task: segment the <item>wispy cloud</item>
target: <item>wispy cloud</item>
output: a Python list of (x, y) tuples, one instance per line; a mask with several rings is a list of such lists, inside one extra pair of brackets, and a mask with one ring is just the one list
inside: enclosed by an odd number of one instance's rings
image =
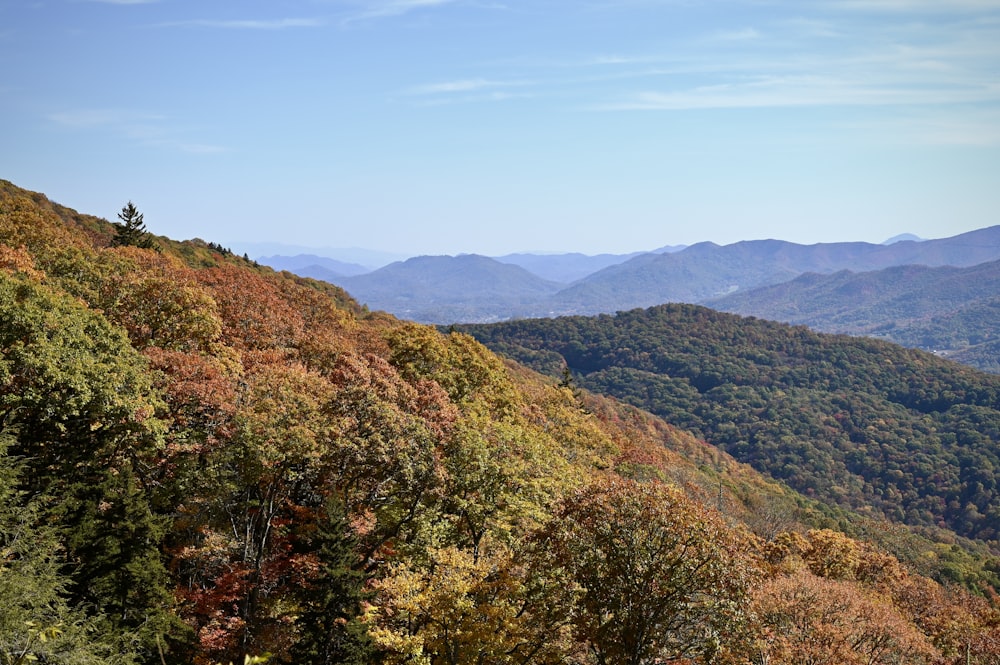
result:
[(604, 110), (676, 110), (777, 107), (927, 105), (981, 103), (1000, 101), (1000, 88), (988, 86), (970, 88), (960, 87), (946, 91), (939, 88), (926, 88), (871, 84), (858, 80), (803, 75), (782, 77), (763, 77), (744, 82), (718, 84), (666, 92), (656, 91), (638, 92), (625, 101), (599, 106)]
[(462, 93), (492, 89), (508, 88), (528, 85), (528, 81), (507, 81), (483, 79), (466, 79), (421, 85), (410, 88), (407, 92), (414, 95), (432, 95)]
[(756, 40), (763, 37), (760, 31), (752, 27), (747, 27), (739, 30), (723, 31), (715, 34), (713, 38), (723, 41), (732, 41), (736, 42), (741, 41)]
[(958, 11), (988, 12), (1000, 10), (1000, 0), (831, 0), (827, 4), (833, 8), (871, 12), (930, 13), (954, 13)]
[(418, 105), (425, 106), (477, 102), (496, 102), (533, 96), (523, 89), (533, 85), (532, 81), (522, 80), (494, 80), (478, 78), (480, 79), (462, 79), (414, 86), (404, 91), (405, 95), (415, 100)]
[(221, 20), (197, 19), (159, 24), (164, 27), (185, 27), (183, 26), (244, 30), (280, 30), (296, 28), (305, 28), (320, 27), (325, 25), (325, 20), (318, 18), (284, 18), (280, 19), (267, 19), (263, 20), (251, 19)]
[(50, 113), (46, 116), (48, 120), (67, 129), (82, 131), (101, 131), (115, 137), (150, 147), (172, 151), (196, 154), (214, 154), (228, 151), (222, 146), (188, 141), (180, 136), (177, 131), (169, 126), (167, 116), (122, 109), (74, 109)]
[(420, 10), (437, 8), (460, 3), (463, 0), (362, 0), (355, 3), (357, 10), (345, 19), (346, 23), (399, 16)]

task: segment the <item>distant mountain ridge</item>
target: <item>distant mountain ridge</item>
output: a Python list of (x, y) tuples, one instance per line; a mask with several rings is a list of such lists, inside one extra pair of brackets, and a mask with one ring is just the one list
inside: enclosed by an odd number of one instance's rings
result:
[(538, 276), (551, 281), (567, 284), (574, 282), (607, 267), (621, 263), (642, 253), (642, 251), (624, 255), (610, 254), (588, 255), (580, 253), (554, 254), (543, 254), (521, 253), (495, 257), (500, 262), (519, 266)]
[(487, 257), (469, 254), (457, 256), (417, 257), (391, 264), (367, 274), (337, 279), (336, 284), (348, 290), (356, 299), (373, 309), (385, 310), (398, 316), (419, 322), (458, 321), (490, 322), (499, 320), (531, 303), (557, 292), (562, 285), (541, 278), (518, 266), (503, 263)]
[(278, 255), (258, 258), (257, 261), (278, 270), (286, 270), (304, 277), (310, 277), (329, 281), (327, 277), (345, 277), (363, 274), (373, 271), (371, 267), (356, 263), (352, 263), (313, 254), (302, 254), (294, 256), (286, 256)]
[(807, 326), (823, 332), (869, 335), (953, 357), (988, 371), (997, 371), (1000, 357), (983, 347), (996, 341), (1000, 335), (1000, 261), (993, 261), (966, 268), (907, 265), (860, 273), (841, 271), (830, 275), (804, 274), (788, 282), (734, 294), (704, 303), (718, 310)]
[(868, 271), (908, 264), (967, 267), (1000, 258), (1000, 225), (948, 238), (918, 242), (902, 241), (887, 246), (856, 242), (803, 245), (775, 240), (745, 241), (723, 246), (712, 243), (698, 243), (680, 252), (669, 254), (645, 254), (587, 277), (557, 294), (536, 310), (535, 315), (590, 314), (606, 313), (672, 302), (699, 303), (743, 290), (788, 281), (806, 272), (829, 273), (841, 270)]
[[(945, 266), (961, 269), (1000, 260), (1000, 225), (941, 239), (918, 240), (905, 233), (880, 244), (851, 242), (804, 245), (776, 240), (745, 241), (722, 246), (707, 241), (681, 249), (670, 247), (634, 255), (514, 254), (496, 258), (475, 255), (418, 257), (361, 275), (339, 275), (335, 269), (319, 264), (289, 269), (343, 287), (367, 306), (427, 324), (480, 323), (519, 318), (610, 313), (674, 302), (712, 305), (723, 310), (815, 326), (818, 330), (876, 335), (921, 349), (948, 350), (953, 358), (995, 372), (1000, 362), (990, 339), (981, 339), (974, 350), (968, 341), (947, 346), (942, 343), (951, 333), (943, 327), (947, 319), (967, 330), (969, 339), (982, 335), (975, 322), (991, 325), (993, 309), (979, 311), (959, 287), (968, 279), (971, 287), (994, 284), (989, 268), (967, 274), (936, 270)], [(918, 334), (922, 325), (930, 326), (923, 342), (906, 337), (905, 329)], [(753, 289), (775, 287), (768, 295), (750, 295)], [(860, 275), (889, 269), (881, 278)], [(879, 298), (864, 300), (866, 288)], [(959, 305), (973, 307), (959, 316)], [(743, 294), (763, 301), (741, 300)], [(839, 296), (829, 290), (844, 289)]]

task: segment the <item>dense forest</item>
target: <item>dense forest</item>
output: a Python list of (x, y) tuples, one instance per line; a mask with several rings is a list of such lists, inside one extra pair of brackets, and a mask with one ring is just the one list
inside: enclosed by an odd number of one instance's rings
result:
[[(1000, 655), (1000, 613), (986, 576), (963, 586), (932, 580), (875, 542), (915, 542), (911, 554), (976, 563), (945, 544), (921, 540), (881, 519), (855, 520), (843, 510), (799, 496), (653, 415), (503, 361), (466, 334), (436, 330), (363, 309), (337, 287), (260, 267), (212, 243), (153, 237), (128, 214), (130, 228), (85, 216), (0, 180), (0, 663), (209, 663), (634, 664), (671, 660), (690, 663), (995, 663)], [(952, 429), (979, 456), (973, 433), (988, 430), (994, 397), (974, 374), (948, 409)], [(917, 404), (940, 407), (930, 390)], [(968, 523), (984, 538), (985, 526), (973, 516)], [(869, 525), (866, 530), (839, 531), (846, 523)]]
[(893, 520), (930, 529), (940, 526), (1000, 550), (1000, 490), (997, 471), (1000, 467), (1000, 379), (927, 354), (876, 340), (817, 334), (807, 329), (720, 313), (694, 305), (667, 305), (610, 315), (510, 322), (488, 326), (462, 327), (495, 350), (557, 377), (567, 367), (578, 386), (615, 396), (661, 416), (809, 496), (857, 510), (873, 509)]

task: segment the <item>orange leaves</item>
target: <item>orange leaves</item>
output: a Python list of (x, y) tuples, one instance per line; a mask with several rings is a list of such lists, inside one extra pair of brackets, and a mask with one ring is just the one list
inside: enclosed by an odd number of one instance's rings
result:
[(222, 338), (227, 345), (243, 350), (290, 349), (302, 334), (304, 324), (301, 314), (277, 292), (274, 283), (252, 272), (229, 265), (199, 271), (196, 276), (202, 284), (210, 288), (223, 323)]
[(753, 607), (761, 622), (755, 657), (758, 661), (775, 664), (832, 665), (864, 665), (902, 663), (931, 663), (938, 655), (931, 642), (886, 599), (875, 595), (853, 582), (819, 578), (803, 569), (788, 575), (781, 575), (764, 584), (753, 596)]
[(24, 247), (19, 248), (15, 248), (4, 245), (0, 245), (0, 269), (18, 273), (22, 273), (34, 279), (41, 281), (44, 276), (42, 272), (36, 269), (33, 257), (28, 253)]

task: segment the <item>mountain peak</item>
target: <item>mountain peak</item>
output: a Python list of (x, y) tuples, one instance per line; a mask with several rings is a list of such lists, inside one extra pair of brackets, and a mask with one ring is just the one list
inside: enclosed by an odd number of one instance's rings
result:
[(903, 233), (890, 238), (881, 243), (883, 245), (891, 245), (900, 242), (912, 241), (913, 242), (922, 242), (926, 240), (912, 233)]

